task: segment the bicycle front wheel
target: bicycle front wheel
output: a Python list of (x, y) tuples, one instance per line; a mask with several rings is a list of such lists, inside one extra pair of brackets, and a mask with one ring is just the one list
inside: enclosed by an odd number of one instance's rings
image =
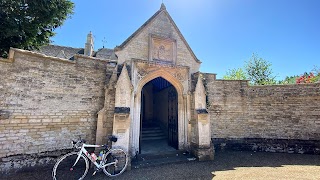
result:
[(56, 180), (75, 180), (73, 179), (81, 180), (85, 177), (88, 171), (89, 167), (89, 163), (87, 158), (82, 154), (81, 154), (79, 159), (77, 163), (74, 165), (76, 161), (78, 156), (78, 152), (72, 152), (63, 156), (58, 160), (54, 166), (52, 173), (53, 179)]
[(104, 173), (107, 175), (112, 177), (117, 176), (123, 173), (125, 170), (127, 166), (128, 160), (127, 154), (121, 149), (110, 149), (109, 153), (108, 151), (104, 160), (104, 164), (112, 163), (114, 163), (110, 165), (103, 168)]

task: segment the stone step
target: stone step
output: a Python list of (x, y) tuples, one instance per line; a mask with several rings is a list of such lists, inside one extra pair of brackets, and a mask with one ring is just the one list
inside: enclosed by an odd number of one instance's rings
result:
[(142, 137), (141, 141), (142, 139), (142, 141), (151, 140), (155, 140), (166, 139), (166, 136), (152, 136), (154, 137), (150, 136), (152, 137)]
[(142, 130), (143, 131), (156, 130), (163, 130), (159, 127), (143, 127)]
[(166, 135), (160, 127), (156, 125), (152, 125), (154, 126), (144, 127), (142, 128), (141, 139), (142, 141), (151, 140), (157, 140), (166, 139)]
[(163, 152), (159, 154), (140, 154), (136, 156), (137, 157), (132, 160), (132, 168), (140, 168), (151, 167), (168, 164), (181, 163), (188, 162), (196, 160), (196, 158), (187, 152), (177, 151), (171, 151), (169, 152)]
[(142, 134), (142, 137), (150, 137), (163, 136), (167, 136), (162, 132), (156, 132), (152, 133), (146, 133)]
[(159, 133), (159, 132), (163, 133), (164, 132), (160, 129), (156, 129), (158, 130), (142, 130), (142, 134), (155, 133)]

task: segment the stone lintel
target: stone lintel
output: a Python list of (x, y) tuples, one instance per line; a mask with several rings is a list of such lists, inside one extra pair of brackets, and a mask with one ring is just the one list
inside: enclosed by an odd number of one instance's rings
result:
[[(145, 64), (152, 67), (158, 67), (159, 65), (160, 64), (156, 62), (158, 61), (152, 61), (140, 59), (134, 58), (133, 58), (130, 60), (136, 64)], [(172, 68), (177, 69), (175, 68), (181, 69), (185, 69), (189, 70), (190, 68), (190, 67), (182, 65), (178, 65), (170, 63), (166, 63), (168, 64), (161, 64), (162, 67), (167, 68)]]

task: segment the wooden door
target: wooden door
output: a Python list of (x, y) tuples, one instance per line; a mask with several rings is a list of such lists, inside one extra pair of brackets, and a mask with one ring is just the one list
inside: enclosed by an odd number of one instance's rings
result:
[(174, 87), (170, 87), (169, 91), (168, 92), (168, 144), (173, 147), (177, 149), (178, 149), (178, 106), (177, 93)]

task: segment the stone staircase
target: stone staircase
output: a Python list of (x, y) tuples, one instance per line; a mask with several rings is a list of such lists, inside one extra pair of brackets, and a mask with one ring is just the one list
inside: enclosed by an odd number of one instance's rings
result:
[(153, 140), (159, 140), (166, 139), (166, 135), (165, 133), (159, 126), (154, 125), (152, 126), (143, 127), (142, 130), (141, 139), (142, 141)]

